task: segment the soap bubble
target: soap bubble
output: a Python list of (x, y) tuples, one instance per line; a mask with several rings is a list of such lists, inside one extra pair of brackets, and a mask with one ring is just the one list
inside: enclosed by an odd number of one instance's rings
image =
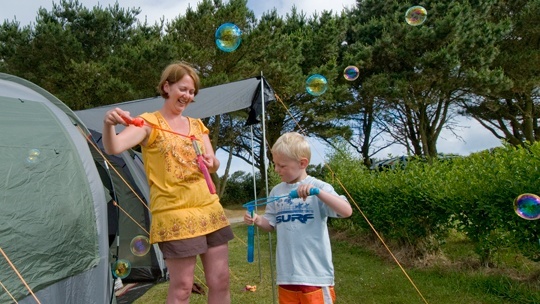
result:
[(534, 194), (525, 193), (527, 194), (522, 194), (517, 197), (514, 201), (514, 210), (518, 216), (524, 219), (529, 220), (533, 220), (540, 219), (540, 197)]
[(358, 67), (354, 66), (347, 66), (344, 70), (343, 75), (345, 79), (349, 81), (353, 81), (357, 79), (359, 76), (359, 71)]
[(119, 278), (121, 279), (125, 278), (130, 274), (131, 270), (131, 264), (128, 260), (122, 259), (118, 259), (112, 266), (112, 273), (115, 278)]
[(130, 244), (130, 249), (132, 253), (136, 256), (143, 256), (147, 254), (150, 250), (151, 246), (150, 243), (149, 238), (143, 235), (138, 235), (133, 238)]
[(215, 33), (215, 40), (217, 47), (221, 50), (225, 52), (232, 52), (236, 50), (239, 46), (241, 42), (241, 36), (242, 32), (235, 24), (231, 23), (225, 23), (218, 27)]
[(314, 96), (319, 96), (323, 94), (327, 89), (327, 79), (323, 76), (319, 74), (312, 74), (306, 81), (306, 91), (310, 94)]
[(424, 7), (420, 6), (413, 6), (408, 9), (405, 14), (405, 19), (408, 24), (412, 26), (417, 26), (423, 24), (427, 18), (427, 11)]
[(34, 164), (38, 162), (39, 161), (39, 157), (41, 153), (39, 149), (30, 149), (27, 156), (26, 161), (26, 162), (30, 164)]

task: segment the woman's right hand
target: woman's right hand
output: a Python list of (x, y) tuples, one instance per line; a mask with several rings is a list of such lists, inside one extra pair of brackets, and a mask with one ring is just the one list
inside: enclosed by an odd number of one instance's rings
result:
[(107, 111), (104, 118), (104, 124), (107, 125), (114, 126), (118, 124), (121, 124), (126, 126), (129, 124), (125, 121), (131, 121), (132, 119), (130, 115), (130, 112), (126, 111), (121, 110), (123, 109), (118, 108), (114, 108), (114, 109)]
[[(131, 127), (129, 123), (133, 121), (133, 118), (131, 118), (130, 113), (119, 108), (115, 108), (106, 112), (104, 118), (104, 125), (102, 134), (103, 144), (106, 154), (118, 154), (139, 144), (145, 144), (144, 142), (150, 131), (150, 127)], [(115, 126), (121, 124), (127, 127), (120, 132), (116, 134)]]

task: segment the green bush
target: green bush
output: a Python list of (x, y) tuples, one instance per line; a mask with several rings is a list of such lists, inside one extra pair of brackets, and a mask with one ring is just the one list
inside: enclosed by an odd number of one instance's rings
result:
[[(450, 214), (438, 201), (439, 197), (434, 191), (436, 189), (437, 171), (425, 162), (409, 162), (406, 169), (400, 169), (380, 171), (371, 171), (364, 168), (360, 160), (348, 159), (337, 159), (335, 155), (331, 162), (333, 168), (336, 163), (336, 175), (345, 176), (342, 181), (344, 186), (349, 192), (352, 200), (362, 212), (355, 212), (352, 218), (355, 224), (365, 230), (374, 228), (384, 239), (393, 241), (400, 245), (414, 248), (419, 254), (436, 249), (437, 243), (443, 240), (447, 232)], [(347, 164), (355, 164), (348, 167)]]
[(443, 161), (434, 161), (430, 163), (422, 161), (409, 161), (404, 168), (380, 171), (372, 171), (365, 168), (362, 161), (341, 153), (330, 155), (329, 166), (332, 170), (327, 178), (349, 195), (349, 199), (356, 209), (350, 221), (336, 224), (350, 229), (367, 230), (373, 228), (386, 239), (401, 245), (411, 246), (420, 254), (435, 250), (442, 244), (451, 228), (465, 234), (474, 244), (476, 252), (483, 263), (490, 264), (494, 255), (500, 250), (511, 248), (533, 260), (540, 260), (540, 227), (537, 222), (524, 220), (516, 215), (513, 209), (513, 201), (519, 194), (538, 192), (540, 182), (540, 145), (536, 144), (525, 148), (515, 148), (509, 146)]
[[(231, 206), (236, 206), (241, 205), (249, 201), (254, 199), (254, 194), (253, 175), (242, 171), (238, 171), (233, 173), (227, 181), (226, 190), (224, 194), (220, 197), (220, 201), (222, 205), (226, 207)], [(256, 176), (256, 182), (258, 186), (258, 189), (260, 189), (261, 181), (260, 175), (258, 173)]]
[(456, 178), (453, 182), (452, 192), (447, 195), (453, 197), (453, 213), (459, 224), (458, 229), (466, 234), (476, 244), (477, 252), (483, 261), (489, 263), (493, 253), (502, 248), (507, 247), (514, 248), (531, 259), (536, 260), (540, 259), (540, 247), (538, 243), (540, 236), (540, 228), (537, 223), (525, 220), (517, 216), (513, 209), (513, 202), (517, 196), (523, 193), (533, 193), (538, 192), (540, 173), (538, 169), (540, 165), (540, 145), (536, 144), (525, 148), (516, 148), (508, 146), (491, 151), (486, 151), (472, 155), (455, 164), (452, 173)]

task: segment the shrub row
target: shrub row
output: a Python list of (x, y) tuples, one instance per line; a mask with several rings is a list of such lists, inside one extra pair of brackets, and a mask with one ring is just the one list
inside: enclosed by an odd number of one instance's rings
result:
[(511, 248), (536, 261), (540, 260), (540, 221), (531, 221), (523, 219), (514, 212), (514, 201), (517, 196), (524, 193), (540, 193), (540, 143), (523, 148), (506, 146), (489, 151), (484, 151), (467, 156), (429, 163), (424, 161), (411, 161), (403, 168), (380, 171), (366, 169), (361, 160), (344, 154), (336, 153), (330, 156), (328, 163), (331, 171), (327, 179), (348, 195), (356, 210), (350, 220), (344, 222), (336, 221), (332, 224), (365, 230), (374, 228), (385, 239), (403, 245), (413, 246), (419, 254), (438, 249), (451, 230), (456, 230), (464, 234), (474, 243), (476, 252), (484, 263), (489, 263), (495, 252), (503, 248)]

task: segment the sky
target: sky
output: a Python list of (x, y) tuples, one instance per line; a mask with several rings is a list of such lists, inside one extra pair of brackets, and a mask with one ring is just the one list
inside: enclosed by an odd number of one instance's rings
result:
[[(439, 138), (437, 148), (440, 153), (450, 153), (464, 155), (502, 145), (500, 141), (488, 131), (472, 119), (460, 118), (458, 123), (461, 127), (456, 130), (458, 137), (449, 132), (443, 132)], [(146, 20), (151, 24), (164, 18), (166, 22), (184, 14), (188, 7), (196, 8), (199, 1), (169, 0), (102, 0), (98, 1), (90, 0), (79, 0), (80, 4), (90, 9), (98, 5), (104, 8), (117, 2), (121, 8), (140, 8), (141, 12), (138, 18), (142, 21)], [(274, 1), (248, 0), (248, 6), (258, 18), (264, 13), (275, 8), (278, 13), (283, 16), (291, 11), (292, 6), (296, 6), (298, 11), (303, 11), (308, 16), (324, 10), (331, 10), (336, 13), (345, 8), (353, 8), (356, 0), (280, 0)], [(59, 4), (60, 0), (51, 1), (33, 0), (19, 0), (15, 1), (1, 0), (2, 4), (0, 11), (0, 22), (17, 20), (22, 26), (34, 23), (39, 9), (43, 8), (50, 12), (53, 2)], [(315, 140), (310, 140), (313, 149), (312, 164), (318, 164), (324, 162), (324, 156), (328, 148)], [(390, 155), (395, 156), (403, 155), (406, 151), (402, 146), (393, 146), (380, 152), (374, 157), (385, 158)], [(247, 165), (242, 161), (237, 160), (233, 161), (233, 172), (240, 170), (248, 172), (252, 171), (251, 167)], [(217, 154), (222, 163), (219, 173), (223, 174), (225, 155), (219, 152)]]
[[(190, 6), (195, 9), (200, 1), (186, 0), (98, 0), (79, 0), (79, 3), (90, 9), (98, 5), (104, 8), (113, 5), (117, 2), (121, 8), (141, 8), (141, 13), (138, 18), (143, 22), (146, 17), (151, 25), (162, 18), (169, 21), (180, 15), (184, 15), (186, 9)], [(309, 16), (316, 12), (320, 12), (324, 10), (332, 10), (339, 13), (345, 7), (350, 8), (355, 5), (356, 0), (334, 0), (334, 1), (322, 0), (248, 0), (248, 7), (259, 17), (265, 12), (267, 12), (275, 8), (280, 16), (290, 12), (294, 4), (299, 11), (303, 11)], [(0, 10), (0, 21), (9, 20), (11, 21), (16, 20), (25, 25), (35, 21), (39, 7), (44, 8), (51, 11), (53, 2), (58, 4), (61, 0), (20, 0), (14, 1), (0, 0), (2, 8)]]

